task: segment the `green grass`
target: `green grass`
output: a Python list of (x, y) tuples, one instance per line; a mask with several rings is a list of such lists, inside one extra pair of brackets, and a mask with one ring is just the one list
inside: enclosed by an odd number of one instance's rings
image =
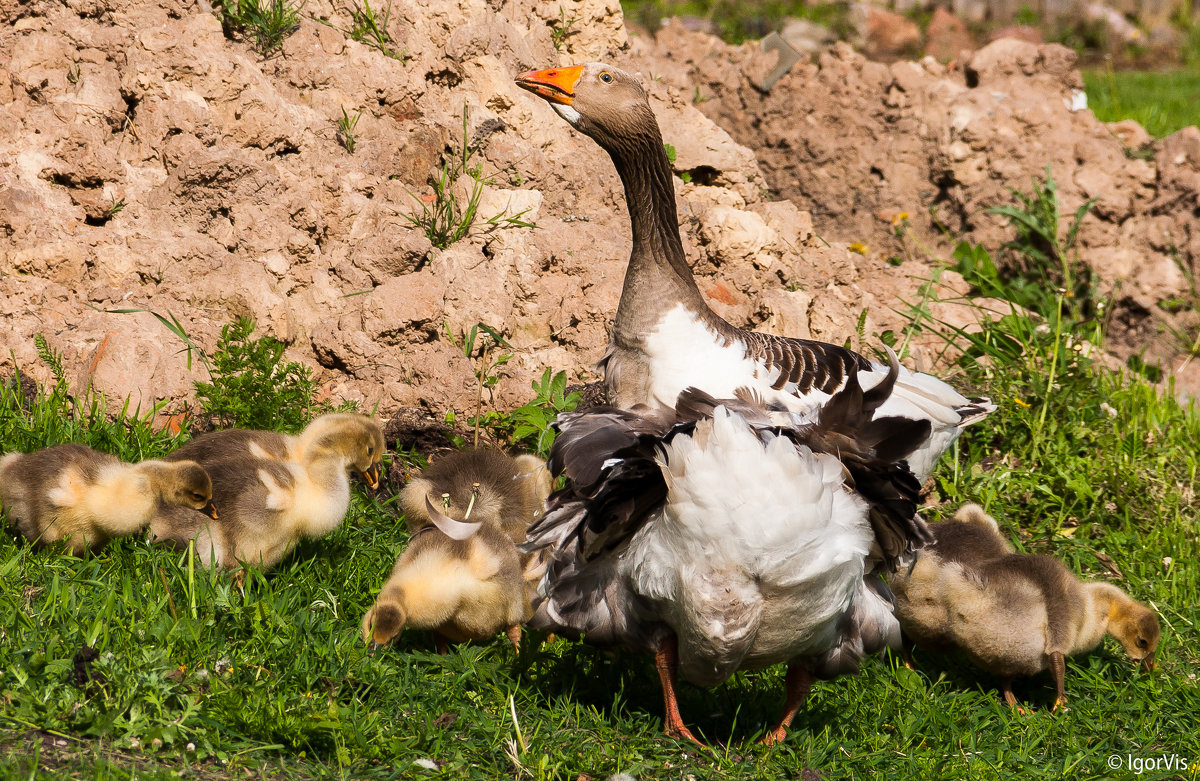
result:
[(1160, 72), (1118, 71), (1107, 69), (1091, 69), (1083, 71), (1089, 107), (1101, 121), (1108, 122), (1130, 119), (1138, 121), (1152, 136), (1159, 138), (1169, 135), (1184, 127), (1200, 124), (1200, 68), (1194, 67)]
[(289, 0), (220, 0), (214, 4), (226, 34), (230, 36), (239, 35), (252, 41), (256, 50), (264, 57), (270, 57), (281, 51), (284, 40), (299, 27), (301, 10), (304, 2), (293, 3)]
[[(444, 249), (467, 236), (473, 228), (479, 227), (486, 232), (498, 229), (515, 228), (537, 228), (536, 224), (521, 219), (529, 209), (509, 215), (507, 209), (482, 221), (478, 214), (484, 187), (493, 184), (492, 180), (483, 174), (482, 162), (471, 162), (479, 153), (478, 147), (469, 139), (469, 111), (464, 103), (462, 126), (462, 140), (457, 152), (445, 159), (439, 169), (431, 174), (429, 181), (434, 192), (428, 200), (409, 192), (421, 211), (402, 215), (410, 225), (422, 231), (436, 248)], [(473, 181), (464, 203), (457, 192), (457, 183), (465, 175)]]
[(620, 4), (626, 16), (651, 31), (658, 29), (662, 21), (673, 16), (687, 16), (708, 19), (715, 24), (722, 39), (734, 44), (764, 37), (767, 33), (779, 29), (784, 17), (803, 18), (828, 27), (835, 36), (844, 39), (852, 35), (853, 29), (849, 20), (848, 5), (831, 2), (806, 3), (802, 0), (756, 0), (750, 3), (736, 2), (732, 0), (626, 0)]
[[(1194, 672), (1200, 667), (1196, 516), (1198, 416), (1137, 379), (1104, 374), (1072, 349), (1053, 388), (1046, 388), (1046, 360), (1067, 338), (1006, 322), (977, 339), (1024, 358), (1002, 366), (974, 360), (973, 382), (984, 384), (1002, 407), (990, 420), (970, 430), (939, 473), (937, 516), (972, 498), (994, 512), (1022, 549), (1055, 554), (1089, 578), (1109, 577), (1095, 554), (1105, 552), (1124, 573), (1123, 588), (1158, 607), (1166, 630), (1156, 673), (1136, 672), (1113, 642), (1068, 663), (1069, 712), (1051, 716), (1052, 687), (1046, 676), (1018, 682), (1017, 693), (1037, 710), (1022, 718), (999, 703), (992, 681), (951, 658), (916, 653), (921, 672), (897, 669), (888, 658), (868, 660), (861, 675), (820, 683), (784, 745), (768, 750), (747, 743), (776, 716), (783, 699), (781, 670), (741, 675), (713, 691), (682, 687), (684, 717), (720, 746), (704, 753), (660, 736), (661, 699), (650, 659), (609, 656), (560, 640), (515, 656), (503, 640), (457, 647), (444, 658), (433, 653), (430, 637), (409, 631), (400, 646), (369, 655), (357, 627), (406, 538), (391, 501), (357, 495), (346, 523), (330, 537), (306, 544), (269, 574), (251, 574), (244, 596), (222, 575), (205, 571), (188, 557), (125, 539), (82, 561), (54, 549), (33, 550), (9, 533), (0, 539), (0, 743), (9, 749), (0, 777), (165, 778), (174, 773), (223, 778), (273, 772), (287, 778), (573, 778), (627, 771), (641, 778), (787, 778), (809, 765), (831, 777), (958, 778), (1110, 778), (1108, 755), (1200, 757), (1193, 721), (1200, 704)], [(25, 449), (77, 437), (130, 458), (154, 456), (175, 443), (139, 419), (112, 420), (53, 393), (34, 402), (7, 387), (0, 397), (0, 432), (6, 447)], [(519, 772), (504, 746), (516, 737), (508, 707), (511, 695), (526, 744)], [(99, 651), (88, 681), (79, 677), (74, 658), (85, 644)], [(437, 772), (413, 763), (436, 761)]]
[[(540, 646), (529, 639), (518, 657), (503, 638), (435, 654), (430, 636), (409, 630), (399, 645), (370, 654), (359, 638), (359, 623), (407, 538), (391, 498), (356, 494), (347, 521), (329, 537), (305, 544), (270, 573), (251, 572), (243, 594), (223, 574), (206, 571), (192, 558), (127, 538), (86, 559), (30, 547), (10, 532), (0, 538), (0, 778), (458, 778), (598, 779), (620, 770), (644, 779), (797, 779), (806, 765), (832, 778), (948, 779), (1194, 777), (1194, 773), (1112, 771), (1108, 757), (1150, 759), (1173, 754), (1198, 767), (1200, 556), (1196, 502), (1200, 411), (1182, 407), (1138, 373), (1112, 374), (1092, 361), (1087, 351), (1102, 339), (1106, 306), (1065, 302), (1063, 290), (1038, 316), (1003, 309), (993, 323), (968, 335), (932, 321), (925, 305), (914, 305), (911, 330), (937, 331), (966, 352), (960, 364), (965, 384), (992, 395), (1000, 410), (967, 432), (941, 464), (927, 516), (942, 518), (966, 500), (982, 502), (1022, 550), (1055, 555), (1087, 579), (1109, 579), (1158, 610), (1165, 628), (1156, 672), (1137, 671), (1113, 641), (1067, 662), (1067, 712), (1048, 713), (1055, 694), (1048, 675), (1017, 681), (1016, 693), (1034, 712), (1022, 717), (1001, 704), (993, 680), (955, 659), (917, 651), (918, 673), (900, 667), (889, 657), (867, 659), (859, 675), (818, 683), (784, 744), (767, 750), (750, 742), (777, 718), (783, 699), (782, 669), (740, 674), (714, 690), (681, 687), (683, 718), (715, 747), (704, 751), (662, 737), (659, 685), (650, 658), (606, 655), (560, 639)], [(156, 456), (178, 443), (129, 412), (113, 420), (89, 400), (72, 400), (60, 387), (36, 398), (8, 383), (0, 386), (0, 443), (20, 451), (75, 438), (130, 459)], [(1026, 290), (1010, 274), (1011, 254), (1029, 252), (1010, 244), (998, 267), (976, 247), (960, 270), (994, 294)], [(1040, 248), (1044, 262), (1070, 273), (1069, 246), (1055, 239)], [(562, 380), (545, 375), (538, 396), (562, 404)], [(77, 655), (87, 645), (98, 653), (90, 664)], [(1043, 183), (1026, 205), (1052, 193)]]

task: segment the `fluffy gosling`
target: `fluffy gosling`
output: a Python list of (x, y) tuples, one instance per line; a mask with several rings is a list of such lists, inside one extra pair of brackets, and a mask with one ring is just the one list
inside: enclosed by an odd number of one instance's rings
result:
[(219, 520), (204, 524), (162, 505), (151, 524), (152, 542), (184, 546), (194, 538), (202, 562), (232, 570), (245, 563), (268, 568), (278, 563), (301, 538), (315, 538), (329, 533), (344, 520), (350, 501), (349, 472), (361, 474), (373, 488), (378, 486), (380, 460), (385, 447), (383, 433), (377, 423), (361, 415), (338, 415), (318, 417), (297, 437), (237, 430), (206, 435), (173, 453), (171, 457), (191, 457), (200, 461), (212, 475), (215, 501), (226, 506)]
[(405, 626), (432, 630), (438, 650), (444, 654), (448, 642), (487, 639), (503, 629), (516, 649), (520, 647), (520, 625), (530, 618), (533, 592), (543, 569), (541, 558), (522, 553), (517, 548), (530, 524), (539, 516), (552, 484), (544, 462), (530, 455), (513, 459), (499, 452), (475, 450), (449, 454), (410, 483), (401, 495), (401, 504), (413, 535), (374, 604), (362, 620), (363, 641), (380, 646), (395, 639)]
[(543, 460), (529, 454), (511, 457), (497, 450), (477, 449), (447, 454), (410, 481), (401, 494), (401, 505), (411, 534), (432, 523), (426, 508), (426, 498), (452, 518), (495, 523), (517, 544), (524, 542), (527, 529), (542, 513), (552, 486), (552, 477)]
[(936, 541), (921, 552), (911, 569), (898, 572), (892, 581), (897, 617), (908, 640), (931, 650), (960, 650), (978, 667), (1001, 677), (1004, 702), (1024, 714), (1012, 690), (1012, 678), (1050, 670), (1057, 688), (1053, 711), (1065, 705), (1065, 657), (1097, 648), (1106, 633), (1116, 638), (1130, 658), (1151, 670), (1162, 630), (1154, 610), (1133, 600), (1120, 589), (1108, 583), (1080, 581), (1065, 565), (1050, 557), (1011, 553), (994, 520), (972, 505), (953, 520), (929, 525)]
[(171, 462), (150, 460), (128, 465), (115, 457), (78, 444), (62, 444), (27, 454), (11, 453), (0, 457), (0, 503), (25, 537), (41, 545), (64, 539), (73, 554), (99, 550), (112, 538), (134, 534), (151, 522), (160, 503), (198, 522), (202, 515), (195, 511), (204, 510), (214, 518), (218, 517), (212, 502), (212, 483), (206, 470), (189, 460)]

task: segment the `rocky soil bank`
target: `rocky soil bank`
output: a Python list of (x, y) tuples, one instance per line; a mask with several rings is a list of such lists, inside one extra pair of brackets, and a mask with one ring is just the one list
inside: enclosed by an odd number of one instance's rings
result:
[[(112, 405), (186, 404), (203, 370), (152, 314), (108, 311), (140, 308), (178, 319), (195, 343), (211, 350), (223, 325), (244, 314), (289, 345), (289, 356), (313, 367), (329, 397), (357, 399), (369, 408), (474, 409), (475, 369), (448, 337), (481, 321), (503, 332), (515, 348), (494, 394), (501, 409), (528, 399), (530, 381), (550, 366), (584, 380), (603, 351), (630, 245), (620, 184), (606, 156), (511, 80), (522, 70), (600, 59), (641, 71), (676, 159), (685, 244), (703, 290), (720, 313), (740, 325), (838, 341), (853, 339), (863, 311), (866, 337), (903, 326), (893, 308), (913, 298), (932, 261), (918, 256), (896, 267), (892, 219), (903, 210), (923, 241), (940, 248), (930, 208), (951, 231), (994, 246), (1009, 236), (986, 210), (1051, 165), (1068, 210), (1090, 196), (1101, 199), (1080, 233), (1085, 258), (1121, 300), (1123, 347), (1170, 359), (1182, 349), (1164, 327), (1194, 327), (1194, 312), (1166, 312), (1163, 301), (1186, 300), (1200, 254), (1200, 134), (1193, 127), (1159, 142), (1101, 124), (1077, 105), (1078, 78), (1066, 49), (1005, 41), (989, 45), (956, 71), (929, 61), (880, 65), (835, 45), (814, 64), (797, 66), (766, 95), (755, 87), (771, 64), (752, 46), (735, 47), (671, 26), (654, 38), (628, 38), (616, 0), (436, 0), (395, 10), (388, 26), (398, 58), (350, 39), (350, 3), (310, 0), (280, 55), (263, 59), (248, 41), (227, 37), (208, 3), (183, 0), (32, 0), (0, 11), (0, 375), (17, 368), (44, 382), (50, 373), (35, 351), (35, 333), (63, 354), (71, 382), (103, 391)], [(438, 250), (405, 216), (420, 213), (444, 155), (462, 149), (463, 109), (486, 178), (479, 216), (516, 215), (538, 227), (477, 228), (456, 244)], [(353, 155), (340, 144), (337, 123), (344, 112), (359, 119)], [(555, 42), (557, 25), (573, 17), (575, 34)], [(936, 314), (961, 323), (962, 308), (945, 305)], [(963, 292), (962, 280), (948, 272), (946, 293)], [(852, 241), (868, 245), (866, 256), (850, 251)]]

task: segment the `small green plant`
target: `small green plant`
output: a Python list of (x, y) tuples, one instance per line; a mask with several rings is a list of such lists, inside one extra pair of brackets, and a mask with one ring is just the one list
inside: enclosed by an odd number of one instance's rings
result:
[(345, 107), (341, 107), (342, 117), (337, 120), (337, 138), (339, 143), (348, 153), (353, 154), (356, 147), (356, 138), (355, 129), (358, 122), (361, 117), (361, 112), (358, 112), (352, 116), (347, 113)]
[[(674, 166), (677, 154), (676, 148), (672, 145), (668, 143), (664, 143), (664, 150), (668, 158), (669, 163)], [(685, 183), (692, 182), (692, 177), (690, 171), (684, 171), (679, 173), (680, 179)]]
[(557, 51), (562, 51), (569, 37), (576, 35), (579, 31), (573, 28), (579, 21), (577, 17), (567, 17), (566, 9), (560, 7), (560, 12), (559, 19), (552, 23), (551, 28), (552, 43)]
[(404, 53), (393, 48), (390, 36), (387, 32), (392, 6), (390, 2), (381, 14), (371, 7), (368, 0), (354, 0), (350, 12), (353, 27), (347, 34), (354, 40), (374, 48), (390, 58), (402, 60), (406, 58)]
[(235, 426), (270, 430), (297, 431), (307, 423), (314, 412), (316, 385), (308, 368), (297, 362), (282, 362), (286, 344), (269, 336), (250, 338), (256, 326), (254, 319), (240, 318), (233, 323), (225, 326), (212, 357), (211, 383), (196, 382), (196, 395), (204, 412), (225, 428)]
[[(433, 193), (432, 199), (427, 201), (410, 192), (410, 196), (421, 206), (421, 213), (402, 215), (410, 224), (423, 231), (435, 248), (444, 249), (468, 235), (476, 223), (483, 187), (492, 183), (490, 179), (483, 176), (481, 163), (471, 161), (479, 150), (468, 140), (469, 110), (464, 104), (462, 127), (462, 141), (458, 151), (445, 161), (432, 179)], [(536, 228), (536, 224), (521, 220), (527, 209), (509, 216), (506, 210), (483, 221), (484, 230), (525, 227)], [(456, 185), (464, 175), (471, 180), (471, 189), (464, 204), (456, 193)]]
[(126, 204), (124, 197), (119, 197), (112, 200), (105, 212), (106, 219), (110, 219), (114, 217), (118, 214), (125, 208)]
[(54, 349), (47, 341), (42, 333), (34, 333), (34, 341), (35, 349), (38, 355), (51, 371), (58, 384), (65, 384), (66, 376), (62, 353)]
[(1032, 309), (1047, 317), (1058, 317), (1058, 308), (1065, 304), (1069, 310), (1066, 315), (1077, 321), (1094, 313), (1095, 303), (1094, 285), (1090, 271), (1077, 257), (1076, 243), (1082, 220), (1095, 204), (1096, 199), (1089, 199), (1078, 207), (1064, 237), (1060, 239), (1060, 215), (1056, 184), (1047, 165), (1044, 182), (1034, 182), (1031, 195), (1009, 188), (1019, 202), (1015, 205), (994, 207), (989, 212), (1005, 217), (1017, 233), (1017, 238), (1004, 244), (1002, 248), (1014, 261), (1009, 279), (1022, 279), (1020, 299), (1008, 298), (1014, 302)]
[(81, 71), (79, 63), (72, 61), (68, 66), (66, 77), (69, 83), (73, 85), (77, 84), (81, 75)]
[(473, 439), (473, 446), (478, 448), (481, 427), (494, 425), (501, 417), (494, 409), (484, 413), (484, 390), (493, 388), (499, 382), (499, 375), (495, 372), (510, 361), (514, 355), (510, 352), (497, 352), (498, 348), (511, 349), (511, 344), (495, 329), (481, 322), (476, 324), (456, 338), (450, 329), (448, 323), (444, 323), (444, 330), (451, 343), (457, 347), (467, 359), (474, 362), (474, 373), (477, 383), (477, 399), (475, 415), (471, 420), (474, 434)]
[(567, 377), (565, 372), (552, 373), (551, 368), (546, 368), (540, 380), (532, 381), (531, 386), (535, 393), (534, 399), (509, 413), (507, 417), (512, 444), (535, 452), (543, 457), (547, 456), (556, 436), (556, 431), (550, 426), (559, 414), (575, 410), (580, 400), (580, 394), (576, 392), (566, 393)]
[(302, 2), (295, 4), (290, 0), (220, 0), (214, 4), (220, 16), (226, 35), (239, 35), (249, 37), (253, 42), (255, 49), (265, 58), (280, 50), (284, 40), (299, 27)]
[(1038, 26), (1041, 22), (1041, 16), (1027, 4), (1022, 4), (1014, 16), (1013, 23), (1017, 25), (1032, 26)]

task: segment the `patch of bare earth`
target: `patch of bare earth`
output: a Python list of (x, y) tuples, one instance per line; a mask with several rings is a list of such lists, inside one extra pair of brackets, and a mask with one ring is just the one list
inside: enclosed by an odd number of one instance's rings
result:
[[(515, 347), (492, 399), (501, 409), (522, 403), (545, 367), (568, 370), (573, 381), (594, 380), (590, 367), (603, 353), (629, 250), (628, 221), (618, 179), (604, 153), (512, 82), (522, 70), (601, 59), (641, 71), (676, 161), (684, 240), (701, 288), (717, 311), (736, 324), (872, 348), (883, 331), (901, 329), (900, 300), (913, 300), (929, 269), (919, 257), (896, 268), (884, 260), (897, 252), (891, 219), (904, 210), (922, 241), (943, 248), (930, 208), (952, 233), (994, 245), (1009, 236), (986, 210), (1052, 164), (1066, 210), (1099, 197), (1080, 234), (1083, 255), (1121, 302), (1121, 349), (1172, 355), (1162, 322), (1186, 329), (1194, 313), (1165, 314), (1161, 302), (1187, 292), (1179, 264), (1194, 272), (1200, 247), (1196, 195), (1200, 171), (1200, 134), (1189, 128), (1135, 156), (1088, 112), (1067, 107), (1079, 79), (1066, 50), (1009, 42), (992, 43), (955, 71), (929, 61), (881, 65), (835, 45), (811, 65), (799, 65), (766, 95), (753, 86), (771, 64), (749, 47), (734, 47), (671, 26), (654, 38), (628, 38), (616, 0), (427, 2), (391, 15), (389, 29), (399, 60), (350, 39), (347, 4), (313, 0), (279, 56), (264, 59), (245, 41), (228, 39), (208, 4), (183, 0), (69, 0), (7, 9), (0, 33), (0, 370), (50, 378), (33, 345), (36, 332), (63, 354), (72, 383), (102, 390), (113, 405), (185, 404), (204, 371), (151, 313), (111, 313), (139, 308), (177, 318), (195, 343), (211, 351), (222, 325), (243, 314), (289, 345), (288, 357), (314, 367), (325, 394), (391, 413), (402, 408), (474, 410), (475, 368), (449, 339), (481, 321), (499, 329)], [(438, 249), (405, 217), (419, 212), (443, 155), (460, 149), (463, 109), (486, 179), (479, 216), (518, 215), (538, 228), (476, 229), (447, 249)], [(353, 155), (339, 144), (336, 122), (343, 113), (361, 113)], [(560, 53), (551, 35), (562, 14), (578, 21)], [(946, 304), (934, 315), (961, 325), (967, 314)], [(942, 276), (946, 296), (967, 291), (960, 278)], [(929, 342), (915, 357), (925, 367), (934, 354)], [(865, 256), (849, 251), (851, 241), (868, 245)]]

